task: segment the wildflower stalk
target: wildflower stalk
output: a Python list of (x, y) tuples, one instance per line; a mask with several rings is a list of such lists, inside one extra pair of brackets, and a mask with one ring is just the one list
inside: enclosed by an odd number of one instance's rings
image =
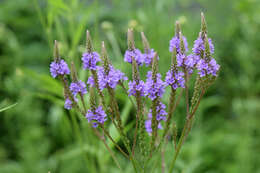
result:
[(207, 35), (207, 27), (205, 17), (203, 12), (201, 12), (201, 35), (203, 40), (205, 40), (205, 35)]
[(145, 36), (144, 32), (141, 32), (142, 41), (144, 48), (144, 52), (147, 53), (149, 52), (150, 48), (150, 46), (148, 41), (146, 37)]
[[(115, 93), (112, 87), (107, 87), (109, 95), (110, 95), (111, 101), (111, 106), (113, 113), (117, 116), (115, 116), (117, 123), (114, 122), (115, 126), (116, 126), (118, 131), (122, 138), (122, 140), (126, 148), (129, 153), (129, 158), (134, 168), (135, 172), (137, 172), (137, 168), (136, 163), (133, 156), (131, 151), (130, 142), (125, 133), (122, 125), (122, 121), (120, 115), (120, 113), (117, 101), (116, 100)], [(105, 71), (108, 72), (109, 68), (109, 62), (107, 54), (104, 43), (103, 41), (102, 46), (102, 56), (104, 63)]]
[[(166, 123), (166, 127), (164, 128), (163, 137), (162, 135), (162, 139), (163, 141), (165, 137), (168, 132), (169, 127), (171, 119), (173, 115), (174, 109), (176, 108), (175, 105), (176, 90), (171, 87), (171, 92), (168, 104), (169, 106), (169, 107)], [(174, 68), (177, 68), (175, 67), (176, 59), (176, 47), (174, 47), (172, 57), (172, 63), (171, 67), (173, 74), (174, 72)], [(176, 31), (180, 30), (179, 29), (178, 24), (177, 26), (177, 21), (176, 24)]]
[[(143, 106), (142, 102), (141, 93), (140, 91), (136, 91), (136, 93), (135, 97), (137, 109), (136, 116), (136, 120), (134, 134), (132, 149), (132, 155), (134, 156), (137, 138), (139, 133), (140, 143), (140, 148), (143, 153), (144, 145), (143, 146), (144, 135), (144, 126), (143, 112)], [(132, 80), (136, 82), (137, 85), (139, 85), (140, 79), (140, 74), (139, 74), (137, 62), (136, 63), (135, 57), (131, 57), (132, 61)], [(128, 50), (133, 50), (135, 49), (134, 38), (132, 29), (128, 29), (127, 37), (128, 39)], [(141, 124), (142, 122), (143, 124)], [(139, 132), (138, 130), (139, 128)]]
[[(140, 126), (141, 125), (139, 121), (139, 120), (142, 115), (143, 109), (141, 95), (140, 91), (136, 91), (136, 95), (135, 97), (137, 105), (136, 120), (136, 124), (134, 133), (134, 137), (132, 149), (132, 153), (134, 156), (134, 152), (137, 138), (138, 130), (138, 126)], [(133, 82), (134, 80), (137, 84), (138, 85), (140, 81), (140, 77), (138, 69), (138, 67), (134, 58), (133, 56), (132, 58), (132, 74)], [(133, 43), (132, 46), (134, 46)]]
[[(69, 85), (65, 75), (60, 75), (58, 76), (63, 85), (64, 89), (64, 93), (65, 97), (68, 97), (72, 102), (72, 106), (78, 111), (84, 115), (84, 112), (80, 109), (71, 92), (69, 88)], [(54, 52), (53, 57), (54, 55), (54, 61), (59, 61), (60, 59), (58, 44), (58, 43), (55, 39), (54, 44)]]
[[(183, 129), (177, 146), (176, 149), (173, 159), (170, 166), (169, 173), (171, 173), (173, 170), (175, 163), (175, 162), (177, 158), (183, 143), (184, 139), (186, 135), (186, 132), (188, 129), (190, 121), (189, 109), (189, 89), (188, 85), (189, 77), (188, 70), (185, 66), (183, 69), (184, 70), (185, 88), (185, 94), (186, 112), (186, 121)], [(185, 48), (183, 38), (181, 32), (179, 32), (180, 40), (181, 53), (185, 54)]]
[[(106, 107), (105, 100), (104, 96), (101, 90), (100, 89), (98, 81), (97, 71), (95, 70), (90, 70), (92, 75), (93, 75), (94, 80), (96, 88), (100, 97), (101, 97), (102, 106), (105, 108)], [(87, 53), (92, 53), (94, 49), (93, 48), (92, 40), (90, 34), (90, 33), (87, 29), (86, 34), (86, 49)]]
[[(156, 138), (157, 138), (158, 121), (157, 120), (157, 106), (159, 103), (159, 98), (157, 95), (156, 97), (152, 102), (152, 132), (151, 149), (150, 154), (152, 154), (152, 150), (153, 152), (155, 146), (154, 146)], [(155, 84), (157, 80), (158, 67), (158, 64), (157, 53), (155, 53), (155, 55), (153, 59), (152, 70), (152, 79)]]
[[(77, 74), (75, 68), (74, 62), (71, 62), (71, 77), (73, 82), (77, 82), (78, 80)], [(85, 115), (87, 111), (85, 101), (82, 93), (80, 91), (79, 95), (80, 93), (80, 98), (83, 106), (84, 112)]]

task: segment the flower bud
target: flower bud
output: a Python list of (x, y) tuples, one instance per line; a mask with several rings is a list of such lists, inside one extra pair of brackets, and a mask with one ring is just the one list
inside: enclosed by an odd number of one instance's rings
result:
[(127, 37), (128, 43), (128, 50), (134, 50), (135, 48), (134, 42), (133, 29), (128, 29)]
[(109, 61), (107, 52), (105, 46), (104, 41), (102, 41), (102, 46), (101, 50), (102, 48), (101, 52), (102, 50), (101, 54), (101, 58), (103, 62), (103, 66), (106, 73), (106, 75), (109, 71), (109, 67), (110, 63)]
[(158, 55), (156, 51), (153, 59), (152, 70), (152, 78), (155, 82), (157, 80), (158, 66), (158, 58), (157, 57)]
[(150, 48), (149, 42), (148, 41), (144, 34), (144, 32), (141, 32), (142, 41), (144, 48), (144, 52), (147, 53), (149, 52)]
[(54, 52), (53, 57), (54, 55), (54, 60), (57, 61), (60, 59), (59, 52), (57, 39), (56, 41), (55, 39), (54, 44)]
[(77, 74), (75, 68), (74, 62), (71, 62), (71, 77), (73, 82), (77, 82), (78, 81)]
[(206, 33), (207, 35), (207, 27), (205, 17), (203, 12), (201, 12), (201, 28), (202, 38), (204, 41), (205, 38)]
[(89, 53), (93, 52), (93, 46), (90, 34), (90, 33), (87, 29), (86, 34), (86, 47), (87, 53)]
[(178, 38), (180, 38), (180, 35), (179, 35), (181, 31), (181, 27), (179, 21), (176, 21), (175, 28), (175, 36)]

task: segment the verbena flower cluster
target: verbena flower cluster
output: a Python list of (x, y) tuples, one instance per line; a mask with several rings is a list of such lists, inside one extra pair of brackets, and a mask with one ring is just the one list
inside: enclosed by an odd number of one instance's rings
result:
[(87, 93), (86, 84), (83, 82), (79, 80), (80, 81), (74, 82), (73, 81), (70, 85), (70, 91), (72, 92), (73, 96), (76, 96), (78, 94), (83, 95)]
[(89, 52), (91, 53), (85, 52), (87, 53), (83, 53), (82, 57), (83, 67), (85, 69), (96, 70), (97, 66), (96, 67), (97, 62), (101, 61), (100, 60), (99, 56), (100, 58), (100, 55), (96, 52)]
[[(173, 52), (173, 49), (176, 48), (176, 51), (178, 54), (181, 53), (181, 42), (180, 38), (179, 38), (176, 36), (175, 36), (170, 40), (169, 51), (172, 52)], [(185, 52), (188, 52), (188, 43), (186, 37), (183, 36), (183, 40), (184, 44)]]
[(143, 53), (144, 61), (146, 65), (146, 66), (150, 66), (152, 63), (152, 61), (155, 55), (155, 53), (154, 49), (148, 49), (150, 50), (146, 50), (148, 51)]
[[(176, 32), (169, 43), (169, 58), (172, 62), (167, 73), (162, 75), (159, 71), (159, 57), (156, 51), (150, 48), (147, 38), (141, 33), (143, 45), (143, 51), (135, 47), (133, 33), (131, 29), (128, 30), (128, 47), (124, 55), (125, 67), (132, 67), (132, 77), (128, 78), (123, 72), (117, 69), (111, 64), (103, 41), (100, 54), (94, 50), (89, 32), (87, 30), (87, 48), (86, 52), (82, 54), (82, 67), (89, 76), (85, 81), (79, 79), (76, 71), (73, 64), (70, 69), (64, 60), (59, 57), (57, 42), (55, 42), (54, 56), (54, 60), (50, 65), (50, 72), (52, 77), (61, 79), (64, 88), (65, 108), (69, 110), (74, 109), (85, 117), (98, 137), (100, 137), (107, 147), (106, 140), (102, 135), (106, 136), (116, 147), (121, 152), (132, 161), (135, 172), (143, 172), (137, 169), (146, 169), (141, 165), (137, 166), (136, 164), (144, 164), (147, 160), (139, 160), (134, 154), (135, 151), (140, 151), (143, 156), (152, 156), (152, 153), (159, 151), (169, 132), (169, 129), (177, 130), (173, 116), (180, 99), (185, 92), (186, 115), (185, 122), (178, 144), (176, 140), (174, 142), (177, 150), (181, 150), (179, 149), (190, 130), (201, 99), (207, 89), (217, 77), (219, 72), (220, 66), (213, 57), (214, 49), (213, 41), (208, 37), (206, 25), (204, 16), (202, 14), (202, 26), (198, 37), (195, 41), (191, 52), (189, 52), (188, 41), (182, 34), (179, 23), (176, 21)], [(135, 134), (129, 138), (128, 131), (124, 130), (125, 125), (121, 116), (121, 107), (125, 105), (118, 102), (119, 92), (121, 97), (129, 98), (134, 108), (132, 112), (135, 116), (135, 131), (129, 130)], [(126, 152), (117, 144), (111, 135), (108, 126), (113, 125), (120, 135)], [(191, 92), (189, 78), (196, 78), (192, 97), (188, 96)], [(179, 151), (176, 150), (170, 169), (171, 173)], [(165, 91), (169, 92), (167, 96), (169, 100), (167, 105), (165, 105)], [(146, 76), (139, 73), (143, 67), (147, 72)], [(158, 133), (158, 129), (161, 129), (162, 133)], [(144, 145), (148, 138), (149, 142)], [(134, 149), (138, 146), (140, 150)]]
[(133, 50), (126, 50), (124, 57), (124, 61), (130, 63), (132, 63), (132, 59), (133, 57), (139, 66), (143, 65), (144, 61), (144, 57), (140, 50), (139, 49), (135, 49)]
[(158, 97), (162, 98), (161, 97), (163, 96), (165, 89), (165, 82), (161, 80), (161, 74), (158, 73), (157, 72), (155, 80), (154, 78), (153, 80), (152, 71), (149, 71), (146, 76), (147, 78), (145, 85), (145, 94), (152, 100), (153, 100)]
[(65, 75), (70, 74), (70, 70), (66, 62), (62, 59), (57, 59), (59, 60), (56, 60), (50, 64), (50, 71), (53, 78), (55, 78), (59, 75)]
[(145, 96), (145, 83), (142, 81), (131, 81), (128, 83), (129, 91), (128, 89), (129, 95), (130, 96), (136, 96), (136, 93), (139, 92), (141, 96)]
[[(161, 122), (162, 120), (165, 121), (166, 121), (166, 117), (167, 113), (165, 110), (166, 106), (162, 103), (160, 102), (158, 106), (156, 108), (156, 119), (158, 122), (158, 129), (163, 129)], [(145, 122), (145, 126), (146, 130), (150, 135), (152, 132), (152, 110), (150, 109), (148, 114), (148, 118)]]
[(100, 106), (98, 107), (93, 110), (89, 109), (87, 113), (86, 112), (86, 117), (89, 123), (90, 122), (91, 122), (93, 127), (96, 127), (94, 128), (98, 127), (99, 124), (105, 124), (103, 123), (107, 120), (106, 118), (107, 116), (105, 112), (102, 107), (103, 106)]
[(184, 73), (182, 71), (178, 71), (178, 70), (174, 68), (174, 69), (169, 70), (166, 75), (165, 80), (165, 82), (175, 90), (178, 88), (184, 88), (184, 84), (185, 82), (184, 77)]
[[(123, 73), (119, 70), (113, 69), (115, 68), (111, 65), (110, 64), (108, 73), (106, 73), (104, 67), (97, 66), (97, 75), (98, 79), (99, 89), (102, 90), (108, 87), (115, 89), (115, 88), (120, 81), (124, 81), (128, 79), (125, 75), (124, 73)], [(88, 84), (90, 84), (93, 88), (95, 84), (94, 78), (92, 75), (88, 80)]]

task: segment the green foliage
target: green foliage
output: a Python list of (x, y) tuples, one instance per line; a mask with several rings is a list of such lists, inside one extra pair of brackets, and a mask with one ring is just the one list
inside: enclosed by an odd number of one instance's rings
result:
[[(126, 34), (128, 26), (135, 29), (136, 47), (141, 47), (142, 43), (139, 32), (144, 31), (151, 47), (158, 51), (160, 58), (158, 70), (164, 74), (170, 67), (171, 56), (168, 50), (168, 44), (174, 32), (174, 21), (178, 19), (182, 25), (183, 34), (193, 40), (188, 40), (190, 49), (198, 34), (200, 26), (200, 11), (204, 11), (207, 20), (209, 36), (214, 41), (216, 52), (215, 56), (221, 66), (220, 76), (212, 88), (210, 88), (200, 106), (191, 134), (186, 140), (178, 162), (176, 172), (195, 173), (207, 172), (212, 173), (235, 173), (239, 172), (254, 173), (260, 172), (260, 139), (259, 115), (260, 109), (260, 69), (260, 35), (257, 33), (260, 27), (260, 2), (256, 0), (221, 0), (217, 1), (189, 0), (131, 1), (113, 0), (109, 1), (101, 0), (90, 1), (70, 0), (21, 0), (11, 1), (5, 0), (0, 2), (0, 134), (0, 173), (60, 172), (64, 173), (75, 172), (120, 172), (103, 145), (94, 135), (84, 117), (79, 117), (74, 111), (68, 112), (63, 109), (62, 85), (57, 81), (52, 79), (49, 74), (49, 65), (52, 55), (53, 40), (58, 40), (61, 46), (61, 55), (67, 60), (73, 60), (79, 70), (81, 54), (84, 50), (85, 30), (89, 29), (92, 34), (95, 49), (100, 50), (102, 39), (106, 42), (109, 55), (116, 67), (121, 69), (130, 76), (131, 67), (123, 64), (123, 54), (127, 46)], [(130, 102), (124, 99), (124, 92), (119, 90), (116, 96), (120, 103), (120, 109), (129, 131), (133, 128), (133, 109)], [(114, 147), (114, 151), (125, 172), (132, 172), (132, 167)], [(173, 158), (174, 144), (170, 141), (165, 150), (165, 160), (167, 164)], [(160, 172), (162, 168), (151, 165), (160, 165), (161, 153), (151, 161), (149, 168), (155, 172)], [(179, 108), (174, 117), (180, 124), (184, 124), (184, 108)], [(113, 137), (121, 144), (121, 138), (111, 126), (110, 131)], [(82, 70), (78, 76), (82, 79), (86, 79), (87, 75)], [(2, 112), (3, 108), (14, 103), (18, 104)], [(143, 78), (146, 71), (140, 71)], [(184, 126), (178, 126), (178, 133)]]

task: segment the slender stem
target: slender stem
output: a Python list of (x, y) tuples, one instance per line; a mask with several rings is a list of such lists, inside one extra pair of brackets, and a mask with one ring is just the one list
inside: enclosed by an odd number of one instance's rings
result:
[(86, 106), (84, 98), (82, 94), (80, 94), (80, 98), (84, 109), (84, 113), (86, 113), (87, 112), (86, 107)]
[(198, 100), (197, 104), (196, 104), (194, 109), (188, 117), (187, 116), (186, 122), (182, 131), (180, 139), (178, 143), (177, 148), (172, 161), (171, 164), (169, 171), (169, 173), (172, 173), (175, 163), (181, 148), (184, 140), (187, 133), (188, 131), (189, 133), (190, 127), (189, 129), (191, 121), (191, 120), (193, 117), (196, 111), (197, 110), (203, 95), (204, 95), (205, 91), (206, 90), (202, 89), (199, 100)]
[(162, 173), (165, 173), (165, 166), (166, 168), (165, 159), (165, 148), (163, 148), (161, 152), (161, 160), (162, 164), (161, 162)]
[(191, 121), (187, 131), (186, 136), (187, 136), (190, 131), (192, 126), (193, 118), (194, 115), (197, 110), (201, 100), (205, 92), (205, 91), (203, 88), (202, 90), (199, 97), (198, 101), (193, 110), (191, 110), (191, 113), (189, 118), (190, 120)]
[(129, 159), (129, 157), (122, 149), (114, 140), (109, 133), (104, 127), (105, 126), (101, 125), (102, 129), (103, 129), (104, 133), (113, 143), (124, 156)]
[(92, 128), (95, 133), (103, 142), (105, 146), (109, 152), (111, 156), (115, 162), (118, 168), (122, 171), (122, 170), (119, 163), (116, 158), (114, 154), (107, 144), (105, 139), (104, 136), (101, 135), (97, 129), (93, 128)]
[(186, 108), (186, 115), (188, 118), (189, 114), (189, 91), (188, 84), (189, 78), (187, 70), (185, 70), (185, 94)]
[(140, 93), (141, 92), (137, 91), (136, 99), (137, 105), (136, 121), (136, 123), (134, 135), (134, 139), (132, 149), (132, 155), (134, 156), (136, 142), (138, 129), (138, 125), (142, 111), (142, 106)]
[(182, 146), (183, 140), (185, 136), (187, 127), (188, 127), (188, 121), (187, 119), (184, 127), (182, 131), (180, 139), (178, 143), (177, 148), (172, 161), (170, 166), (169, 173), (172, 173), (175, 163), (179, 153)]
[(125, 146), (129, 153), (129, 158), (133, 166), (136, 173), (138, 173), (137, 170), (136, 164), (131, 152), (130, 143), (129, 145), (129, 140), (123, 130), (122, 123), (119, 110), (117, 100), (116, 102), (114, 90), (112, 88), (108, 88), (108, 91), (111, 97), (112, 101), (112, 104), (113, 108), (112, 106), (113, 111), (116, 115), (116, 118), (118, 126), (118, 131), (122, 137), (122, 140)]
[(154, 146), (155, 142), (155, 141), (157, 137), (158, 124), (157, 115), (157, 107), (158, 103), (159, 99), (158, 101), (159, 98), (158, 97), (156, 98), (152, 101), (152, 137), (150, 151), (150, 157), (151, 157), (154, 150), (155, 144)]

